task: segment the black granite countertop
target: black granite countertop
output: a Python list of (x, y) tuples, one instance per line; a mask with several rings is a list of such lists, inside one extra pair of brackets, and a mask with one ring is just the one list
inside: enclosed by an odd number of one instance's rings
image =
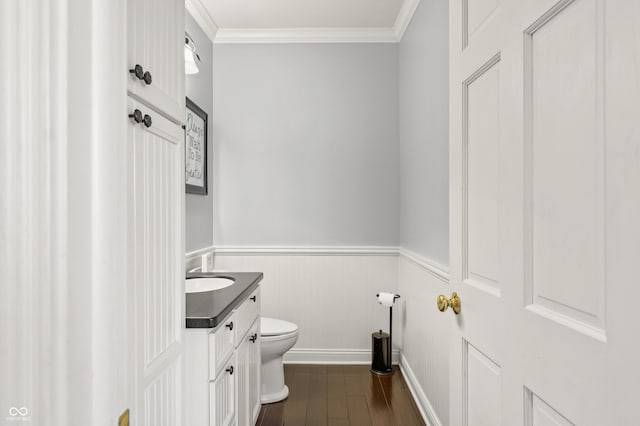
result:
[(185, 294), (186, 298), (186, 328), (214, 328), (223, 320), (243, 301), (256, 289), (259, 283), (263, 279), (263, 274), (259, 272), (218, 273), (214, 272), (196, 272), (187, 274), (186, 279), (210, 277), (229, 278), (236, 280), (234, 284), (228, 287), (214, 291)]

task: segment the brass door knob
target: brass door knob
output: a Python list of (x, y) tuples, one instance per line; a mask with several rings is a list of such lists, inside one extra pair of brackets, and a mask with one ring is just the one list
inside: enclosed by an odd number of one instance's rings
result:
[(443, 295), (439, 295), (437, 299), (437, 304), (438, 308), (441, 312), (445, 312), (450, 306), (456, 315), (460, 313), (461, 309), (461, 301), (459, 297), (456, 292), (453, 292), (450, 299), (448, 299)]

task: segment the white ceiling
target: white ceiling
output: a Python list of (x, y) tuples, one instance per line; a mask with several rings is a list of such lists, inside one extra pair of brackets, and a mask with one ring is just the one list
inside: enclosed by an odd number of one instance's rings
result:
[(214, 42), (392, 42), (399, 41), (420, 0), (186, 0), (186, 8)]

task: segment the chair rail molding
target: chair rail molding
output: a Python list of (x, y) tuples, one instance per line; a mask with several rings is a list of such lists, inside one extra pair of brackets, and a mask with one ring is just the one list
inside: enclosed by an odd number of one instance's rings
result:
[(434, 261), (421, 256), (407, 249), (401, 247), (398, 250), (398, 255), (415, 264), (425, 271), (447, 284), (448, 284), (450, 279), (448, 266), (443, 265)]

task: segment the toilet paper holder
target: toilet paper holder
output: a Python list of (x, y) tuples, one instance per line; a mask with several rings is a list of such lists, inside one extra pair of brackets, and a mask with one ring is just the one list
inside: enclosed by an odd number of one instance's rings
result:
[[(396, 294), (394, 294), (394, 301), (401, 297), (400, 295)], [(376, 293), (376, 298), (380, 297), (379, 296), (379, 292), (377, 295)]]
[[(372, 365), (370, 371), (378, 375), (388, 375), (393, 374), (392, 365), (392, 311), (393, 305), (396, 300), (400, 298), (400, 295), (394, 294), (393, 298), (393, 302), (389, 308), (389, 335), (387, 348), (388, 360), (388, 365), (381, 368), (375, 365), (375, 354), (372, 354)], [(376, 298), (379, 298), (380, 293), (376, 294)]]

